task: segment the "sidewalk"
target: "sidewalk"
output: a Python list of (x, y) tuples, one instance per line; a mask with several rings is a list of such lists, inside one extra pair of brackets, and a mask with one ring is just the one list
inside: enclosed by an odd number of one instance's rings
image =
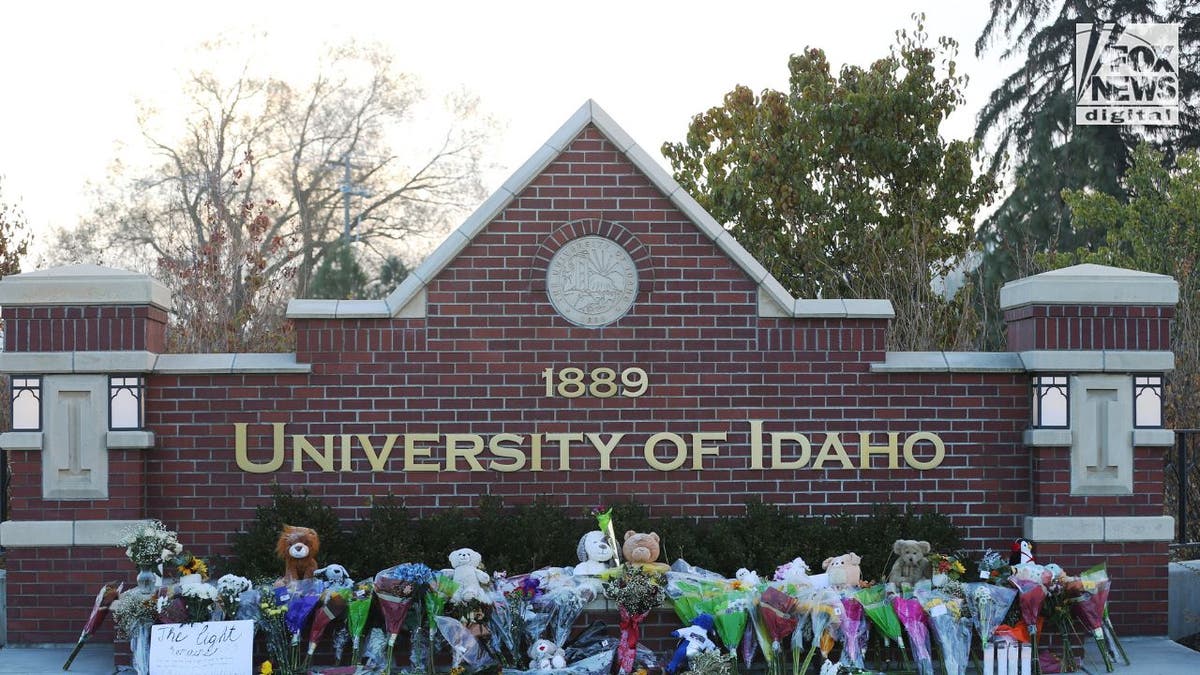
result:
[[(1200, 672), (1200, 652), (1191, 650), (1163, 637), (1131, 637), (1121, 640), (1132, 661), (1132, 666), (1125, 666), (1119, 660), (1113, 675), (1195, 675)], [(29, 647), (8, 646), (0, 649), (0, 675), (63, 675), (62, 665), (70, 651), (70, 646)], [(113, 646), (101, 643), (88, 643), (83, 649), (68, 672), (74, 675), (114, 675)], [(1090, 675), (1100, 675), (1106, 672), (1096, 653), (1094, 644), (1089, 644), (1090, 649), (1086, 652), (1084, 672)], [(122, 669), (121, 674), (133, 673), (130, 669)]]

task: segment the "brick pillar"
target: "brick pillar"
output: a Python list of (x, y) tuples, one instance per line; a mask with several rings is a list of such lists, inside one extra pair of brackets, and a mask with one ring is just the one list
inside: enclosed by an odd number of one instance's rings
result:
[[(117, 405), (117, 411), (132, 410), (132, 417), (111, 416), (112, 377), (130, 388), (117, 392), (121, 400), (145, 395), (145, 380), (162, 348), (170, 296), (166, 288), (148, 276), (90, 265), (58, 268), (8, 277), (0, 281), (0, 303), (5, 327), (4, 350), (0, 357), (0, 371), (31, 388), (24, 396), (38, 399), (36, 422), (0, 433), (0, 446), (6, 450), (11, 472), (9, 519), (0, 525), (0, 542), (7, 550), (9, 640), (14, 643), (72, 643), (100, 584), (117, 578), (132, 583), (135, 572), (115, 545), (124, 530), (145, 516), (145, 453), (155, 442), (136, 409)], [(62, 616), (79, 616), (65, 632)]]
[[(1119, 629), (1133, 634), (1161, 634), (1166, 623), (1167, 546), (1174, 535), (1174, 519), (1163, 514), (1163, 453), (1175, 442), (1172, 431), (1162, 428), (1138, 428), (1135, 424), (1135, 381), (1139, 378), (1160, 378), (1174, 367), (1170, 344), (1170, 324), (1178, 297), (1177, 283), (1170, 277), (1096, 265), (1077, 265), (1008, 283), (1000, 292), (1010, 351), (1018, 352), (1031, 378), (1031, 424), (1024, 437), (1031, 454), (1031, 515), (1025, 520), (1025, 536), (1033, 542), (1039, 562), (1056, 562), (1072, 573), (1105, 561), (1114, 584), (1109, 607)], [(1037, 393), (1032, 384), (1034, 378), (1051, 378), (1067, 396), (1065, 425), (1033, 425)]]

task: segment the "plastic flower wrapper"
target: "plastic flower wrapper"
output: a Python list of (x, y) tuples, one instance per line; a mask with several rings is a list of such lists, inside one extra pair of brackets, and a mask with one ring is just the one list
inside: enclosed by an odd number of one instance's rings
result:
[(551, 608), (549, 619), (550, 638), (557, 646), (562, 647), (570, 635), (572, 627), (586, 604), (595, 597), (593, 593), (587, 586), (564, 586), (555, 589), (544, 596), (542, 603)]
[(892, 604), (888, 600), (885, 587), (881, 584), (856, 591), (852, 596), (861, 603), (867, 616), (873, 625), (877, 627), (884, 638), (885, 645), (891, 640), (897, 642), (903, 652), (905, 645), (901, 633), (901, 624)]
[[(1107, 603), (1104, 609), (1104, 628), (1107, 635), (1127, 666), (1132, 664), (1122, 645), (1116, 633), (1110, 618)], [(1088, 569), (1080, 575), (1081, 580), (1096, 582), (1109, 579), (1105, 562)]]
[(346, 588), (326, 589), (321, 597), (321, 604), (315, 612), (309, 632), (307, 650), (305, 658), (305, 670), (309, 668), (318, 643), (331, 623), (340, 618), (346, 613), (350, 595), (350, 589)]
[[(816, 590), (805, 587), (797, 590), (793, 594), (797, 601), (796, 613), (797, 617), (797, 623), (792, 633), (791, 642), (793, 669), (793, 675), (798, 675), (800, 660), (799, 656), (804, 647), (804, 635), (810, 624), (817, 594)], [(814, 645), (817, 637), (814, 633)]]
[(964, 675), (970, 656), (972, 630), (969, 618), (965, 616), (962, 599), (942, 589), (935, 589), (927, 582), (919, 582), (914, 588), (914, 594), (921, 603), (938, 643), (947, 675)]
[(666, 596), (659, 575), (655, 575), (638, 566), (624, 566), (619, 576), (603, 585), (605, 596), (618, 603), (621, 633), (617, 648), (617, 671), (623, 675), (633, 672), (640, 633), (640, 625), (650, 611), (661, 604)]
[(1029, 633), (1035, 654), (1039, 653), (1038, 648), (1038, 622), (1042, 607), (1048, 593), (1045, 587), (1041, 583), (1014, 574), (1009, 580), (1017, 589), (1019, 593), (1018, 603), (1021, 617), (1025, 624)]
[(613, 564), (620, 566), (622, 549), (615, 535), (615, 529), (612, 522), (612, 508), (603, 509), (602, 507), (597, 507), (592, 510), (592, 515), (596, 518), (599, 530), (607, 535), (613, 554)]
[(450, 647), (452, 655), (452, 668), (457, 668), (465, 665), (470, 671), (477, 671), (493, 663), (495, 661), (472, 632), (463, 624), (455, 618), (443, 616), (437, 616), (435, 620), (436, 628)]
[(715, 629), (726, 650), (736, 658), (739, 644), (744, 634), (748, 619), (747, 611), (750, 606), (746, 593), (741, 591), (728, 591), (715, 603), (716, 607), (713, 613)]
[(286, 587), (276, 588), (274, 592), (276, 604), (286, 607), (283, 620), (290, 637), (291, 650), (290, 663), (299, 664), (301, 660), (300, 647), (300, 635), (318, 603), (324, 588), (323, 582), (313, 579), (305, 579), (293, 583)]
[(968, 613), (981, 639), (980, 645), (985, 649), (996, 628), (1003, 623), (1005, 617), (1017, 594), (1015, 589), (983, 582), (971, 582), (963, 585)]
[(103, 585), (98, 592), (94, 600), (93, 606), (76, 644), (63, 666), (63, 670), (68, 670), (70, 666), (87, 640), (102, 624), (112, 605), (120, 596), (124, 583), (110, 582)]
[(437, 636), (441, 634), (437, 629), (436, 618), (444, 613), (446, 604), (458, 589), (459, 585), (451, 575), (435, 572), (429, 583), (424, 595), (423, 601), (426, 614), (428, 630), (428, 645), (426, 666), (427, 672), (431, 675), (434, 671), (434, 661), (438, 648)]
[(384, 617), (385, 629), (388, 636), (387, 661), (384, 673), (390, 673), (393, 661), (395, 644), (412, 603), (424, 593), (434, 575), (433, 571), (426, 565), (419, 563), (404, 563), (379, 572), (374, 579), (374, 593)]
[(369, 614), (374, 595), (374, 580), (365, 580), (357, 583), (352, 587), (346, 610), (346, 627), (349, 635), (351, 646), (351, 665), (358, 665), (361, 660), (363, 643), (362, 638)]
[(1103, 630), (1104, 610), (1108, 596), (1111, 582), (1106, 578), (1095, 583), (1094, 591), (1084, 593), (1070, 605), (1072, 615), (1093, 635), (1105, 665), (1107, 671), (1111, 673), (1114, 668)]
[(812, 626), (813, 642), (798, 673), (807, 673), (808, 667), (816, 650), (820, 647), (823, 657), (827, 660), (833, 645), (833, 636), (837, 631), (840, 625), (842, 612), (842, 604), (840, 595), (831, 588), (822, 588), (813, 593), (811, 599), (811, 608), (808, 613)]
[(843, 639), (843, 649), (841, 662), (851, 667), (863, 669), (868, 636), (867, 620), (863, 606), (858, 600), (852, 597), (841, 598), (842, 608), (841, 624)]
[(756, 631), (768, 663), (769, 671), (773, 673), (781, 672), (783, 654), (782, 645), (784, 640), (790, 640), (799, 620), (798, 604), (795, 598), (773, 586), (768, 586), (759, 597), (756, 626)]
[(902, 625), (910, 638), (909, 642), (918, 671), (922, 675), (934, 675), (929, 632), (921, 602), (917, 599), (908, 599), (896, 596), (892, 600), (894, 609)]

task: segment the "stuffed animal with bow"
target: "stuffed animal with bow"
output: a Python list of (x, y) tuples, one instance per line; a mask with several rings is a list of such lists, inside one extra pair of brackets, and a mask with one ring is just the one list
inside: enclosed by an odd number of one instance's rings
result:
[(673, 675), (683, 669), (688, 664), (689, 660), (702, 653), (716, 651), (718, 646), (708, 637), (710, 633), (714, 628), (714, 618), (708, 614), (700, 614), (692, 621), (690, 626), (673, 631), (671, 635), (680, 638), (680, 642), (675, 651), (671, 660), (664, 668), (665, 672)]

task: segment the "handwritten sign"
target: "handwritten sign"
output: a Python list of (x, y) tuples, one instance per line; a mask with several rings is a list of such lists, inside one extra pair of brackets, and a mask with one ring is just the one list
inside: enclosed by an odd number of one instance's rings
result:
[(156, 625), (152, 627), (149, 661), (150, 671), (156, 675), (192, 675), (199, 672), (208, 675), (251, 675), (253, 670), (252, 653), (254, 630), (252, 620), (238, 621)]

